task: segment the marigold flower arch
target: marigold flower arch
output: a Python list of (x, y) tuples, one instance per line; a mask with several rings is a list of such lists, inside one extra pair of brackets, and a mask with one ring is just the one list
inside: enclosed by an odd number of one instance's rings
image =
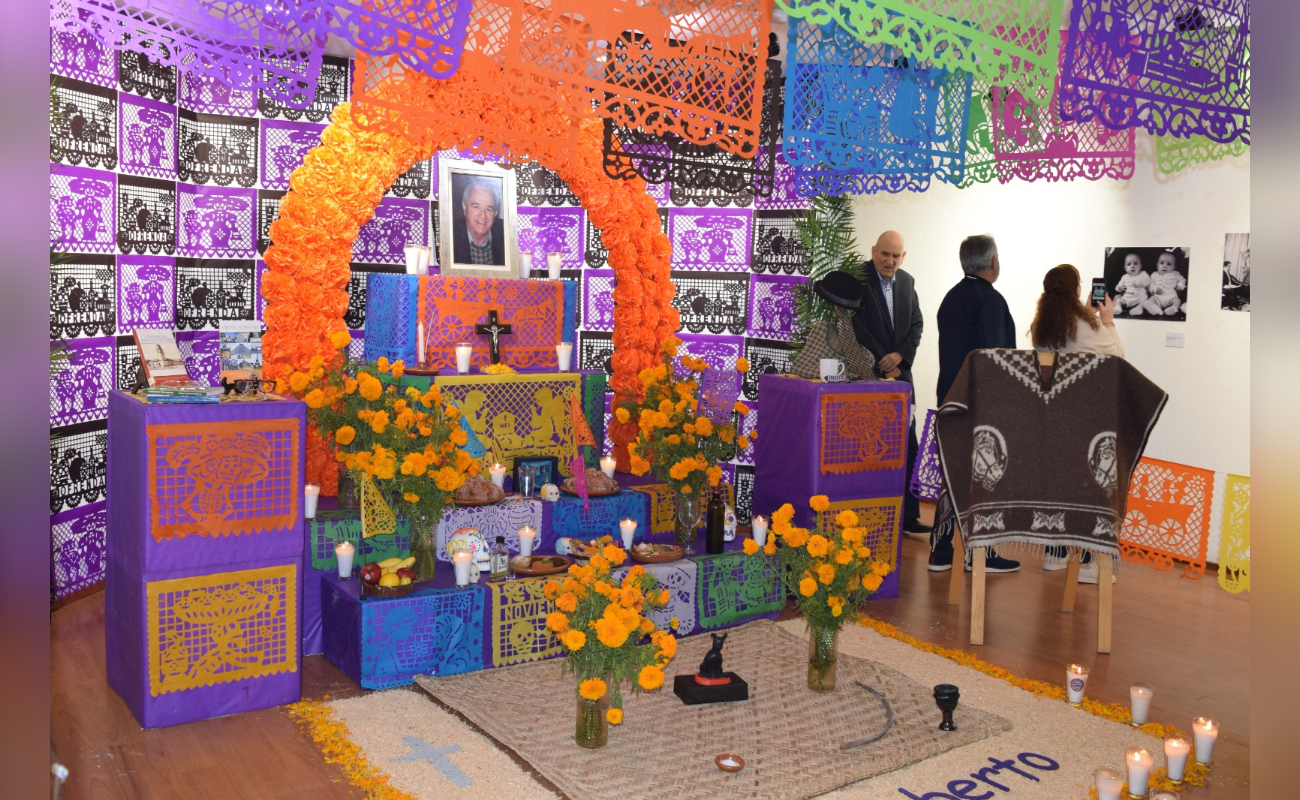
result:
[[(463, 71), (445, 81), (410, 72), (382, 83), (375, 91), (336, 108), (320, 142), (290, 176), (290, 190), (281, 201), (279, 218), (271, 225), (262, 290), (265, 301), (264, 374), (268, 379), (286, 379), (291, 371), (308, 369), (312, 357), (338, 358), (327, 336), (345, 328), (353, 240), (397, 177), (419, 161), (451, 147), (514, 153), (517, 161), (535, 160), (565, 180), (602, 236), (616, 280), (612, 387), (617, 395), (637, 395), (641, 390), (638, 371), (659, 364), (661, 344), (680, 327), (679, 313), (671, 304), (675, 290), (669, 276), (670, 243), (662, 228), (656, 205), (641, 179), (617, 180), (606, 177), (602, 162), (601, 124), (590, 120), (579, 123), (576, 151), (570, 135), (574, 124), (559, 103), (543, 111), (514, 99), (510, 93)], [(337, 475), (330, 447), (309, 431), (306, 468), (307, 480), (320, 483), (325, 494), (336, 493)], [(628, 431), (617, 425), (610, 433), (615, 443), (631, 442), (637, 433), (633, 424)], [(366, 58), (357, 62), (358, 74), (364, 74)]]

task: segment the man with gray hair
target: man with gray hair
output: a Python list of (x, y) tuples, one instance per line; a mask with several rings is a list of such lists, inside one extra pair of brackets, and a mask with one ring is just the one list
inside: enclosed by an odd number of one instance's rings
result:
[(453, 262), (459, 264), (491, 265), (505, 266), (505, 244), (504, 225), (500, 215), (502, 202), (499, 182), (479, 177), (472, 177), (466, 184), (460, 201), (461, 220), (453, 219)]
[[(937, 314), (939, 337), (939, 376), (937, 386), (937, 401), (941, 408), (969, 352), (979, 349), (1015, 348), (1015, 325), (1005, 299), (993, 286), (1000, 274), (1000, 263), (995, 241), (991, 235), (974, 235), (966, 238), (960, 245), (959, 258), (964, 274), (964, 278), (945, 295)], [(941, 497), (931, 544), (930, 571), (946, 571), (952, 567), (954, 520), (944, 517), (946, 497)], [(1020, 569), (1019, 562), (1001, 558), (990, 549), (986, 563), (989, 572), (1010, 572)]]

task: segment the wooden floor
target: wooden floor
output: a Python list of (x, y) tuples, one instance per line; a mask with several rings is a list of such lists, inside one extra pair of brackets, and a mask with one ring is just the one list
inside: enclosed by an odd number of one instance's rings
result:
[[(1064, 665), (1074, 660), (1092, 666), (1087, 694), (1102, 701), (1127, 703), (1129, 684), (1141, 680), (1155, 687), (1151, 719), (1189, 729), (1192, 717), (1203, 714), (1220, 720), (1221, 729), (1210, 786), (1185, 791), (1182, 797), (1218, 800), (1249, 797), (1250, 663), (1249, 600), (1221, 590), (1212, 571), (1198, 582), (1143, 567), (1125, 566), (1116, 585), (1113, 654), (1095, 654), (1096, 587), (1081, 586), (1074, 614), (1058, 612), (1065, 572), (1046, 572), (1029, 560), (1020, 573), (989, 576), (985, 646), (967, 647), (969, 587), (961, 607), (946, 605), (949, 573), (928, 573), (925, 544), (907, 539), (904, 545), (901, 598), (871, 603), (869, 612), (922, 639), (964, 649), (1021, 675), (1054, 682), (1062, 681)], [(123, 702), (105, 684), (103, 593), (95, 594), (54, 613), (51, 624), (52, 742), (71, 772), (64, 798), (337, 798), (361, 796), (343, 783), (340, 771), (324, 761), (283, 712), (273, 709), (153, 731), (141, 731)], [(303, 664), (304, 695), (311, 698), (351, 696), (362, 691), (321, 656), (311, 656)]]

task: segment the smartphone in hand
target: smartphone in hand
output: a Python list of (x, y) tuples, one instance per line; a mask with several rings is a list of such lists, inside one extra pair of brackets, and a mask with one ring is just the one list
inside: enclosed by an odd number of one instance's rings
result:
[(1105, 303), (1106, 293), (1106, 283), (1104, 278), (1094, 278), (1092, 281), (1091, 294), (1091, 305), (1101, 305)]

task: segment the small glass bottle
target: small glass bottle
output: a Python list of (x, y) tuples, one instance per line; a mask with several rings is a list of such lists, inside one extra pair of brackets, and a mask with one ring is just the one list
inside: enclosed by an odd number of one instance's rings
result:
[(724, 551), (725, 517), (726, 506), (721, 489), (715, 489), (712, 498), (709, 502), (706, 511), (706, 552), (710, 554), (720, 554)]
[(498, 535), (494, 544), (489, 551), (489, 580), (493, 582), (504, 581), (509, 578), (509, 552), (506, 547), (504, 536)]

